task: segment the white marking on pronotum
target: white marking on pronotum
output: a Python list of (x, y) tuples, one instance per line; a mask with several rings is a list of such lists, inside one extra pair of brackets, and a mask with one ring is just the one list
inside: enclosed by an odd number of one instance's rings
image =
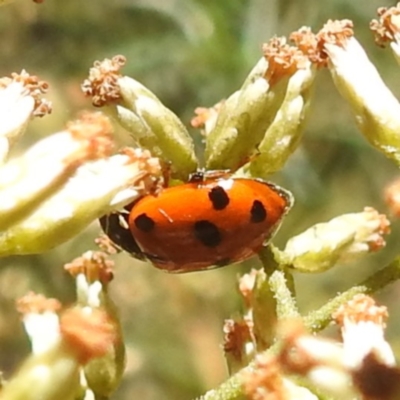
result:
[(233, 187), (234, 183), (234, 179), (223, 179), (219, 181), (218, 182), (218, 186), (222, 187), (225, 191), (227, 191), (229, 190)]

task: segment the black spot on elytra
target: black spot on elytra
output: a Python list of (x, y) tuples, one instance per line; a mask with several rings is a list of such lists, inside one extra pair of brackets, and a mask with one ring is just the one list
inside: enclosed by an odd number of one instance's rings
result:
[(154, 228), (155, 227), (155, 223), (153, 219), (148, 216), (144, 213), (138, 216), (134, 219), (134, 223), (137, 228), (142, 231), (148, 233), (146, 232), (151, 232)]
[(222, 239), (220, 231), (216, 225), (206, 220), (199, 220), (194, 225), (194, 233), (197, 239), (204, 245), (208, 247), (215, 247), (219, 245)]
[(220, 186), (216, 186), (209, 191), (208, 196), (212, 204), (214, 210), (221, 210), (225, 209), (228, 205), (230, 201), (229, 197), (225, 190)]
[(250, 212), (250, 221), (253, 223), (260, 223), (266, 220), (267, 214), (267, 212), (264, 206), (261, 201), (258, 200), (254, 200)]

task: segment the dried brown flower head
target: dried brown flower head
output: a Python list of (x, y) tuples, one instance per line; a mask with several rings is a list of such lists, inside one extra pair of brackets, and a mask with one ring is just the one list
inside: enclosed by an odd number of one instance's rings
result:
[(275, 37), (263, 45), (263, 54), (268, 63), (268, 66), (265, 75), (265, 77), (271, 86), (284, 76), (289, 76), (293, 74), (298, 70), (304, 68), (307, 62), (307, 59), (301, 51), (296, 47), (288, 45), (285, 37)]
[(95, 240), (95, 242), (99, 247), (102, 251), (109, 255), (113, 255), (119, 252), (120, 250), (110, 239), (106, 234), (100, 234)]
[(121, 68), (125, 65), (126, 61), (125, 57), (121, 55), (117, 55), (110, 59), (106, 59), (102, 61), (95, 61), (94, 66), (90, 69), (88, 78), (83, 83), (81, 87), (85, 95), (92, 98), (92, 104), (97, 107), (100, 107), (109, 102), (114, 102), (121, 99), (120, 88), (117, 80), (121, 77), (120, 72)]
[(400, 32), (400, 2), (396, 6), (392, 7), (382, 7), (378, 8), (377, 13), (380, 19), (376, 20), (372, 20), (370, 24), (370, 30), (374, 33), (375, 39), (376, 44), (384, 48), (386, 44), (395, 40), (396, 36), (398, 36)]
[(253, 339), (248, 325), (246, 321), (242, 320), (240, 321), (236, 321), (232, 319), (229, 319), (225, 321), (223, 328), (224, 336), (223, 348), (225, 353), (232, 355), (233, 358), (238, 361), (243, 361), (243, 357), (245, 356), (245, 347), (247, 343), (252, 343)]
[(33, 97), (35, 103), (33, 113), (34, 116), (41, 117), (51, 113), (52, 109), (51, 102), (40, 97), (48, 91), (49, 85), (46, 81), (39, 80), (38, 76), (30, 75), (27, 71), (23, 70), (19, 73), (12, 73), (10, 78), (4, 78), (0, 79), (0, 88), (4, 88), (13, 82), (18, 82), (22, 84), (26, 90), (26, 94)]
[(107, 285), (113, 278), (113, 271), (114, 263), (112, 260), (108, 259), (106, 253), (92, 251), (88, 251), (81, 256), (72, 261), (72, 262), (65, 265), (65, 270), (67, 270), (72, 276), (76, 277), (80, 274), (85, 275), (86, 279), (89, 283), (96, 281), (100, 281), (103, 285)]
[(311, 30), (311, 28), (307, 27), (303, 27), (298, 30), (291, 33), (289, 39), (294, 42), (301, 52), (308, 57), (310, 61), (317, 65), (321, 64), (320, 55), (320, 43), (317, 37)]
[(362, 294), (358, 294), (350, 301), (339, 308), (333, 315), (333, 317), (338, 325), (343, 325), (345, 318), (353, 323), (358, 323), (364, 321), (370, 321), (376, 324), (382, 325), (384, 328), (388, 315), (387, 308), (383, 306), (377, 306), (375, 301), (372, 297)]
[(74, 308), (65, 311), (60, 317), (60, 331), (63, 339), (75, 354), (80, 364), (86, 364), (90, 359), (100, 357), (104, 355), (111, 349), (115, 342), (117, 337), (116, 329), (114, 323), (110, 322), (109, 318), (105, 312), (97, 309), (93, 310), (89, 313), (79, 308)]
[(35, 313), (40, 314), (48, 311), (53, 312), (58, 312), (61, 308), (61, 303), (57, 299), (51, 298), (47, 298), (41, 294), (37, 294), (33, 292), (30, 292), (16, 301), (16, 303), (18, 312), (22, 314)]
[(87, 160), (94, 160), (100, 158), (105, 157), (110, 155), (114, 146), (113, 137), (112, 138), (113, 129), (109, 119), (101, 113), (86, 112), (82, 114), (78, 120), (67, 123), (67, 129), (73, 136), (73, 137), (86, 144), (86, 146), (82, 146), (82, 151), (85, 151), (88, 155)]
[(254, 368), (248, 371), (243, 374), (243, 380), (244, 392), (249, 400), (284, 400), (289, 398), (286, 391), (283, 381), (281, 369), (274, 356), (261, 355), (256, 358)]

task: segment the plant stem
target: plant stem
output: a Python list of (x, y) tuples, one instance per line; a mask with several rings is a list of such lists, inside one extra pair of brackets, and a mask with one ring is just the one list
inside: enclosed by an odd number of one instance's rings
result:
[[(317, 332), (323, 329), (330, 323), (332, 313), (341, 305), (345, 303), (359, 293), (370, 294), (374, 293), (394, 282), (400, 278), (400, 258), (397, 258), (388, 265), (357, 285), (340, 294), (316, 311), (312, 312), (303, 319), (305, 326), (313, 332)], [(242, 391), (242, 374), (247, 371), (253, 368), (253, 361), (250, 364), (229, 378), (217, 388), (210, 391), (203, 395), (196, 400), (244, 400), (246, 398)], [(281, 271), (274, 270), (283, 276), (276, 275), (269, 280), (273, 287), (280, 284), (284, 278)], [(272, 349), (265, 350), (262, 354), (270, 353)], [(286, 311), (283, 311), (278, 314), (287, 315)], [(276, 293), (282, 289), (275, 287)]]

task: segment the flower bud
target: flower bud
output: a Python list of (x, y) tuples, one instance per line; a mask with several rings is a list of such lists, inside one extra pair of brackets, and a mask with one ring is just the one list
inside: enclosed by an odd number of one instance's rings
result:
[(256, 351), (261, 351), (271, 346), (274, 340), (274, 329), (277, 319), (277, 302), (273, 292), (269, 284), (269, 278), (263, 270), (252, 270), (251, 272), (242, 276), (239, 281), (239, 288), (246, 305), (247, 311), (244, 317), (249, 326)]
[(286, 94), (289, 78), (306, 62), (306, 58), (295, 48), (287, 45), (284, 38), (275, 38), (263, 47), (265, 59), (261, 59), (250, 73), (240, 90), (232, 95), (221, 107), (214, 129), (208, 135), (206, 141), (206, 169), (229, 169), (234, 170), (241, 166), (255, 154), (256, 148), (261, 141), (279, 109)]
[(396, 366), (396, 360), (390, 345), (384, 338), (385, 322), (388, 316), (387, 308), (383, 306), (379, 307), (375, 303), (374, 299), (364, 294), (359, 294), (354, 296), (352, 300), (342, 306), (334, 313), (333, 317), (341, 328), (343, 340), (344, 363), (351, 371), (354, 386), (358, 389), (363, 398), (378, 399), (398, 399), (400, 394), (400, 369)]
[(43, 353), (53, 346), (60, 339), (59, 324), (59, 318), (57, 313), (60, 309), (61, 305), (58, 300), (45, 298), (44, 296), (31, 292), (17, 301), (17, 309), (23, 316), (23, 320), (26, 331), (30, 339), (32, 347), (32, 354), (38, 354)]
[(300, 142), (310, 101), (311, 93), (311, 87), (313, 83), (316, 72), (316, 68), (312, 66), (310, 62), (305, 67), (295, 72), (290, 78), (284, 100), (272, 123), (267, 130), (264, 137), (258, 146), (258, 155), (252, 159), (245, 169), (249, 169), (251, 175), (263, 178), (281, 169), (289, 157), (295, 150)]
[(223, 328), (224, 338), (223, 348), (230, 374), (232, 374), (244, 367), (253, 359), (255, 352), (255, 347), (250, 326), (252, 322), (245, 319), (235, 320), (231, 319), (225, 320)]
[(125, 365), (125, 349), (122, 334), (122, 330), (117, 309), (114, 303), (110, 297), (107, 290), (109, 282), (112, 280), (113, 276), (112, 268), (113, 264), (104, 253), (88, 251), (83, 255), (64, 267), (76, 278), (77, 298), (77, 304), (89, 313), (89, 314), (96, 310), (102, 310), (108, 317), (109, 323), (114, 326), (115, 340), (102, 357), (96, 358), (88, 362), (84, 368), (85, 381), (89, 389), (98, 397), (109, 397), (119, 384), (121, 380)]
[(0, 164), (5, 161), (11, 148), (23, 134), (30, 118), (33, 116), (43, 116), (51, 112), (51, 104), (45, 100), (40, 96), (47, 91), (48, 85), (45, 81), (41, 81), (35, 76), (31, 76), (24, 70), (19, 74), (13, 73), (11, 78), (4, 78), (0, 79), (0, 120), (2, 121), (0, 129)]
[(400, 165), (400, 105), (398, 101), (384, 83), (375, 67), (370, 61), (358, 41), (353, 37), (351, 21), (329, 21), (319, 33), (320, 43), (329, 58), (329, 67), (335, 84), (341, 94), (350, 105), (358, 126), (361, 131), (373, 146)]
[(81, 165), (88, 161), (99, 159), (110, 155), (113, 145), (111, 134), (111, 126), (107, 118), (98, 113), (94, 114), (87, 113), (80, 120), (69, 124), (68, 130), (50, 136), (40, 141), (21, 156), (5, 164), (0, 171), (0, 231), (7, 229), (10, 225), (14, 225), (33, 212), (54, 194), (61, 191), (67, 182)]
[(90, 71), (89, 78), (83, 83), (82, 88), (85, 94), (92, 97), (94, 105), (99, 106), (107, 105), (106, 110), (125, 128), (130, 132), (137, 143), (151, 151), (154, 155), (171, 165), (172, 172), (179, 178), (184, 179), (197, 168), (197, 162), (194, 152), (194, 144), (183, 124), (175, 114), (163, 105), (160, 101), (151, 91), (134, 79), (120, 75), (119, 70), (125, 61), (123, 57), (117, 56), (110, 60), (106, 59), (102, 62), (96, 62), (94, 66)]
[(246, 395), (246, 399), (253, 400), (276, 399), (299, 400), (316, 400), (319, 398), (305, 387), (301, 386), (284, 376), (279, 361), (274, 356), (262, 354), (256, 357), (253, 368), (245, 371), (242, 375), (244, 391)]
[(293, 320), (288, 320), (280, 324), (278, 331), (281, 339), (279, 353), (278, 351), (277, 358), (283, 371), (291, 376), (294, 374), (298, 375), (302, 380), (306, 379), (311, 383), (312, 387), (318, 388), (319, 392), (334, 398), (345, 400), (350, 400), (357, 398), (355, 389), (351, 386), (352, 378), (351, 373), (343, 363), (344, 353), (340, 343), (330, 340), (310, 335), (305, 332), (300, 322)]
[(378, 8), (377, 12), (380, 20), (372, 20), (370, 24), (370, 29), (375, 35), (375, 41), (379, 46), (384, 47), (388, 42), (398, 63), (400, 64), (400, 2), (396, 6), (390, 7), (382, 7)]
[(99, 311), (88, 315), (79, 310), (74, 309), (63, 312), (60, 319), (60, 339), (45, 351), (32, 356), (25, 362), (20, 370), (4, 387), (1, 393), (1, 398), (9, 400), (65, 400), (74, 400), (80, 391), (79, 378), (80, 367), (94, 357), (102, 356), (112, 345), (115, 339), (114, 327), (109, 324), (105, 315)]
[(344, 360), (345, 364), (352, 368), (356, 368), (360, 366), (365, 357), (372, 352), (383, 362), (388, 365), (395, 366), (395, 360), (393, 352), (390, 346), (384, 337), (385, 322), (388, 317), (387, 309), (384, 306), (378, 307), (373, 298), (363, 294), (358, 294), (350, 301), (342, 306), (334, 313), (333, 317), (341, 328), (343, 338), (344, 350)]
[(287, 243), (285, 249), (281, 252), (278, 250), (274, 249), (277, 258), (281, 264), (287, 265), (301, 272), (321, 272), (333, 267), (336, 263), (347, 260), (351, 258), (358, 257), (367, 253), (379, 250), (386, 244), (382, 236), (389, 232), (389, 222), (385, 216), (380, 214), (375, 210), (371, 208), (365, 208), (364, 212), (343, 215), (333, 219), (326, 223), (321, 223), (314, 226), (302, 233), (290, 239)]
[[(121, 154), (82, 165), (75, 172), (74, 176), (70, 178), (58, 192), (42, 204), (29, 216), (0, 234), (0, 255), (40, 253), (56, 246), (73, 237), (90, 223), (98, 218), (114, 209), (121, 207), (155, 186), (154, 175), (160, 169), (157, 162), (148, 152), (138, 149), (136, 150), (126, 150)], [(47, 168), (53, 168), (51, 163)]]

